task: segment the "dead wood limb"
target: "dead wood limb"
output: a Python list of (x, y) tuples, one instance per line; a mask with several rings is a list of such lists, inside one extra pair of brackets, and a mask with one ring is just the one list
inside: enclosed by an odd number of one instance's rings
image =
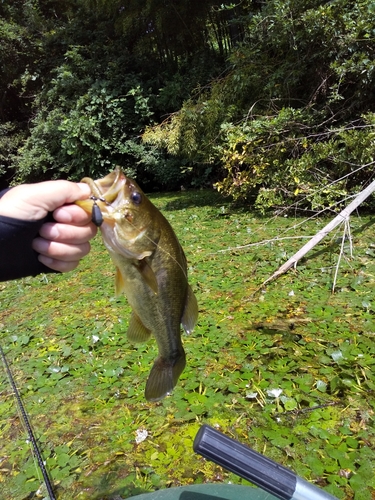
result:
[(350, 215), (363, 201), (375, 191), (375, 180), (369, 186), (359, 193), (349, 205), (345, 208), (329, 223), (322, 229), (307, 243), (267, 279), (262, 284), (258, 289), (259, 289), (288, 271), (292, 267), (296, 267), (298, 261), (303, 257), (323, 239), (328, 234), (342, 223), (348, 224)]

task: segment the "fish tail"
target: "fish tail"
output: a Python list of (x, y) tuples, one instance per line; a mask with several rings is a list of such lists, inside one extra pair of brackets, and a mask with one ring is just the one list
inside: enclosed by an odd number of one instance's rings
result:
[(160, 400), (170, 393), (177, 383), (178, 379), (185, 367), (186, 363), (185, 353), (182, 349), (174, 359), (166, 359), (159, 356), (155, 361), (146, 384), (145, 395), (146, 400), (151, 401), (156, 401)]

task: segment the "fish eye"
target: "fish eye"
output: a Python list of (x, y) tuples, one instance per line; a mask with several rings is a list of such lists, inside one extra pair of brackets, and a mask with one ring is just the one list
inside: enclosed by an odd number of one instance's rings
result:
[(134, 191), (131, 195), (130, 197), (132, 202), (137, 205), (139, 205), (142, 201), (142, 196), (140, 192)]

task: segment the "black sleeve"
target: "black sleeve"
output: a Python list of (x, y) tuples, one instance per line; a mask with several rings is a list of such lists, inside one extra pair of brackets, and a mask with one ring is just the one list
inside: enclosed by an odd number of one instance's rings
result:
[[(38, 253), (33, 250), (31, 246), (32, 241), (38, 234), (40, 229), (44, 222), (53, 220), (52, 214), (48, 214), (44, 219), (36, 221), (26, 221), (4, 216), (0, 216), (0, 281), (5, 281), (28, 276), (34, 276), (41, 273), (49, 273), (56, 272), (39, 262)], [(6, 192), (1, 191), (0, 197)]]
[(49, 273), (56, 272), (38, 261), (38, 253), (33, 250), (31, 246), (32, 241), (38, 234), (42, 224), (48, 220), (51, 220), (49, 216), (41, 220), (35, 221), (24, 221), (4, 216), (0, 216), (0, 281), (6, 281), (28, 276), (34, 276), (41, 273)]

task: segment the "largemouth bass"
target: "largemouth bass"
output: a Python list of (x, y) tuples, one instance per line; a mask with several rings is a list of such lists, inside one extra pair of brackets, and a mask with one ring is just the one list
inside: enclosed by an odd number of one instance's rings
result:
[(172, 391), (185, 367), (186, 361), (181, 339), (180, 323), (188, 334), (192, 331), (197, 320), (198, 308), (196, 299), (187, 279), (187, 264), (184, 252), (170, 224), (162, 214), (145, 195), (135, 181), (127, 178), (119, 168), (103, 178), (95, 181), (86, 177), (81, 181), (90, 185), (93, 196), (88, 200), (78, 201), (77, 204), (100, 220), (102, 236), (106, 247), (116, 267), (115, 289), (117, 295), (124, 292), (132, 309), (127, 335), (129, 339), (134, 342), (145, 341), (153, 334), (158, 345), (159, 355), (155, 361), (146, 384), (145, 393), (146, 399), (152, 401), (160, 400)]

